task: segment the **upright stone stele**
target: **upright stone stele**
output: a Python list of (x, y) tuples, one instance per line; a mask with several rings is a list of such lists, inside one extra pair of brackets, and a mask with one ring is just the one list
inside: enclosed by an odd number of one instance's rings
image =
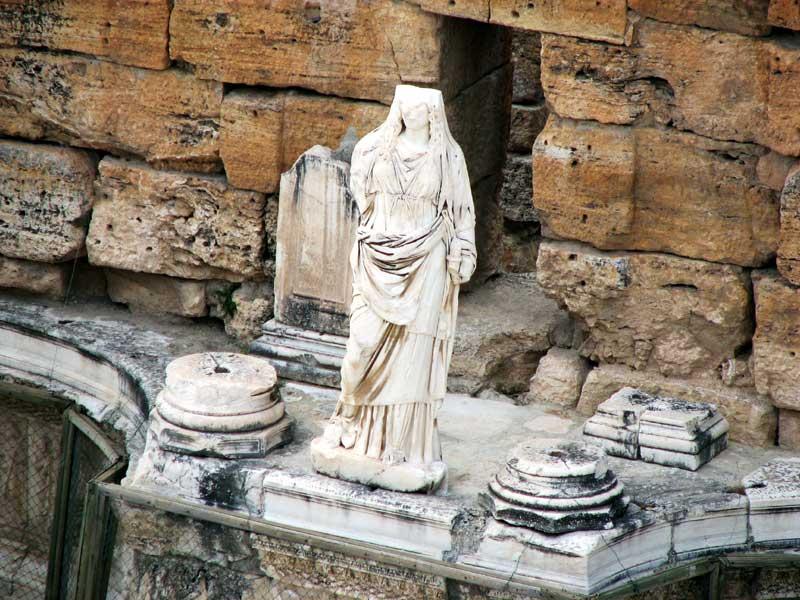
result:
[(282, 377), (337, 388), (340, 380), (339, 374), (349, 328), (349, 312), (352, 289), (352, 277), (348, 259), (354, 241), (358, 218), (358, 209), (349, 190), (349, 151), (353, 149), (347, 136), (340, 149), (334, 152), (322, 146), (315, 146), (300, 156), (288, 172), (283, 173), (280, 184), (276, 266), (274, 318), (263, 326), (263, 335), (252, 344), (251, 351), (268, 357)]
[(233, 459), (263, 457), (270, 450), (291, 441), (291, 423), (277, 389), (277, 375), (274, 368), (265, 359), (241, 354), (208, 352), (184, 356), (173, 361), (167, 366), (165, 387), (158, 395), (150, 426), (162, 450), (183, 454)]

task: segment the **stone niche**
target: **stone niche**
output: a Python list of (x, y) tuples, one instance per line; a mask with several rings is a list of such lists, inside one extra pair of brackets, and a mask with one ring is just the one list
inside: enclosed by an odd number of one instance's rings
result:
[(356, 137), (350, 132), (337, 152), (322, 146), (315, 146), (303, 154), (281, 178), (277, 235), (275, 294), (275, 317), (265, 324), (262, 336), (254, 342), (251, 351), (268, 357), (281, 375), (303, 381), (336, 387), (339, 383), (339, 372), (349, 329), (349, 310), (352, 288), (352, 276), (349, 259), (359, 220), (359, 212), (349, 189), (350, 154)]

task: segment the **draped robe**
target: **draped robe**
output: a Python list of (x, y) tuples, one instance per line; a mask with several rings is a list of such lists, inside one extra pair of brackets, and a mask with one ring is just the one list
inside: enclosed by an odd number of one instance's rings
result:
[(431, 123), (432, 137), (427, 150), (411, 149), (398, 142), (386, 148), (380, 128), (359, 142), (352, 157), (351, 187), (362, 214), (351, 259), (354, 277), (349, 337), (342, 369), (342, 392), (332, 420), (342, 426), (341, 445), (363, 455), (390, 463), (406, 461), (423, 464), (442, 459), (436, 419), (444, 397), (455, 328), (459, 287), (447, 271), (447, 257), (453, 250), (475, 265), (473, 204), (466, 167), (461, 151), (449, 135), (440, 101), (440, 123)]

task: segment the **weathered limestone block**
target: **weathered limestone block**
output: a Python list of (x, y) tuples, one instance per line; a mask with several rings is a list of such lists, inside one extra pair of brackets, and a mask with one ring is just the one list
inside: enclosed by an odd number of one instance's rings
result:
[(768, 19), (771, 24), (779, 27), (796, 30), (800, 30), (800, 5), (794, 0), (770, 0), (769, 4)]
[(208, 311), (206, 300), (206, 283), (197, 281), (146, 273), (106, 269), (107, 289), (111, 301), (128, 305), (131, 310), (157, 314), (172, 314), (189, 317), (198, 317), (206, 315)]
[(219, 116), (222, 99), (222, 84), (199, 80), (190, 74), (175, 69), (157, 71), (121, 66), (111, 62), (72, 55), (8, 48), (0, 50), (0, 133), (33, 139), (50, 139), (79, 146), (105, 150), (119, 154), (140, 156), (151, 162), (189, 169), (207, 171), (219, 168), (218, 147)]
[(493, 387), (504, 393), (518, 393), (528, 390), (530, 377), (535, 373), (539, 360), (552, 345), (568, 343), (572, 335), (572, 325), (565, 312), (559, 309), (555, 302), (546, 297), (537, 283), (533, 274), (503, 275), (487, 283), (473, 292), (462, 296), (459, 305), (458, 323), (448, 385), (449, 389), (460, 392), (475, 393), (486, 387)]
[(768, 34), (771, 28), (767, 21), (767, 16), (770, 0), (671, 0), (667, 2), (656, 0), (628, 0), (628, 6), (641, 15), (665, 22), (687, 25), (695, 25), (706, 28), (756, 36)]
[(625, 0), (545, 0), (538, 2), (531, 2), (527, 0), (412, 0), (428, 11), (465, 18), (485, 21), (511, 27), (605, 41), (621, 44), (625, 41), (627, 21), (627, 8)]
[(303, 87), (327, 94), (391, 102), (396, 84), (404, 83), (438, 87), (449, 97), (506, 61), (506, 33), (480, 24), (453, 20), (445, 21), (409, 3), (386, 0), (367, 2), (320, 0), (314, 3), (292, 0), (266, 3), (262, 0), (176, 0), (170, 22), (170, 53), (172, 58), (192, 64), (198, 77), (226, 82), (265, 85), (273, 87)]
[(535, 271), (539, 244), (541, 239), (539, 223), (519, 223), (506, 221), (504, 224), (502, 252), (500, 266), (503, 272), (510, 273), (527, 273)]
[(94, 265), (168, 275), (190, 279), (222, 279), (233, 281), (264, 278), (260, 262), (263, 246), (265, 197), (260, 193), (239, 190), (229, 187), (221, 177), (157, 171), (141, 163), (105, 158), (99, 165), (100, 177), (96, 185), (97, 196), (87, 240), (88, 259)]
[(44, 2), (40, 0), (0, 0), (0, 45), (45, 47), (55, 50), (65, 50), (94, 55), (122, 64), (154, 69), (163, 69), (169, 66), (167, 30), (171, 3), (167, 0), (61, 0), (57, 2)]
[(281, 173), (289, 169), (304, 151), (316, 144), (335, 148), (351, 126), (359, 139), (385, 120), (388, 110), (386, 106), (376, 103), (293, 92), (269, 92), (249, 90), (232, 92), (225, 95), (222, 106), (222, 125), (220, 135), (220, 152), (229, 182), (236, 187), (272, 193), (278, 189)]
[(509, 154), (506, 158), (506, 163), (503, 170), (503, 183), (500, 191), (499, 202), (504, 218), (516, 222), (527, 222), (538, 221), (538, 216), (534, 208), (532, 198), (532, 183), (531, 161), (528, 155)]
[(47, 262), (59, 262), (83, 255), (86, 224), (93, 200), (93, 186), (96, 170), (95, 159), (86, 152), (56, 146), (24, 143), (0, 139), (0, 253), (7, 256)]
[(780, 242), (778, 248), (777, 267), (781, 274), (793, 284), (800, 284), (800, 169), (796, 169), (787, 176), (780, 198)]
[(737, 348), (749, 342), (753, 325), (749, 313), (750, 301), (749, 276), (742, 268), (654, 253), (602, 252), (585, 245), (569, 242), (546, 241), (540, 245), (537, 266), (538, 281), (547, 294), (555, 298), (586, 326), (587, 335), (580, 352), (594, 361), (626, 364), (636, 369), (657, 371), (666, 376), (688, 376), (716, 369), (725, 360), (734, 356)]
[(797, 158), (787, 156), (771, 151), (759, 158), (757, 169), (758, 179), (765, 185), (778, 192), (782, 192), (789, 174), (796, 166), (800, 165)]
[[(378, 103), (295, 92), (246, 90), (226, 93), (222, 106), (222, 125), (220, 135), (220, 152), (229, 181), (237, 187), (265, 192), (277, 191), (281, 173), (288, 170), (304, 151), (317, 144), (335, 148), (351, 126), (359, 139), (384, 121), (388, 113), (388, 107)], [(500, 170), (507, 140), (506, 129), (511, 70), (505, 66), (482, 78), (446, 102), (449, 125), (454, 136), (464, 150), (472, 183)]]
[(754, 375), (757, 389), (760, 393), (769, 395), (775, 406), (783, 409), (800, 410), (800, 385), (798, 385), (798, 373), (800, 373), (800, 288), (794, 286), (780, 277), (775, 271), (753, 271), (753, 278), (757, 325), (753, 342)]
[(41, 294), (57, 298), (62, 298), (66, 295), (69, 279), (70, 263), (52, 264), (5, 257), (0, 254), (0, 288), (9, 288), (37, 294)]
[(636, 24), (635, 44), (623, 47), (552, 35), (542, 36), (542, 83), (551, 108), (562, 117), (597, 120), (604, 123), (627, 124), (650, 115), (658, 122), (718, 139), (758, 143), (787, 155), (800, 155), (800, 97), (795, 92), (800, 82), (800, 48), (781, 36), (761, 39), (695, 27), (668, 24), (646, 19)]
[(578, 402), (584, 382), (590, 370), (590, 364), (574, 350), (554, 347), (540, 360), (535, 374), (531, 380), (527, 400), (532, 403), (539, 404), (546, 403), (557, 404), (567, 407), (574, 407)]
[(545, 104), (531, 106), (515, 105), (514, 104), (511, 109), (509, 140), (509, 150), (514, 152), (529, 153), (533, 145), (536, 138), (545, 126), (547, 119), (549, 113)]
[(553, 116), (533, 146), (533, 168), (535, 175), (534, 204), (543, 223), (554, 237), (581, 240), (603, 249), (625, 249), (667, 252), (689, 257), (748, 266), (759, 266), (770, 260), (776, 251), (780, 226), (777, 193), (759, 181), (757, 168), (764, 149), (754, 145), (715, 141), (701, 136), (658, 127), (609, 126), (591, 122), (566, 120)]
[(780, 447), (791, 450), (800, 450), (800, 411), (784, 409), (779, 409), (779, 443)]
[(737, 388), (724, 385), (718, 380), (710, 378), (667, 378), (655, 373), (634, 370), (624, 365), (600, 365), (589, 373), (583, 386), (577, 409), (581, 415), (592, 415), (600, 404), (625, 387), (633, 387), (654, 395), (678, 397), (689, 401), (715, 404), (729, 423), (731, 440), (753, 446), (774, 446), (778, 414), (766, 396), (760, 395), (753, 388)]

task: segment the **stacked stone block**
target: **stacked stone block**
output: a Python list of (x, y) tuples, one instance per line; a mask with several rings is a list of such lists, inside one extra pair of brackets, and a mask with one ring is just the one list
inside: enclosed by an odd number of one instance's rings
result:
[(442, 88), (453, 133), (465, 150), (480, 223), (480, 278), (498, 270), (502, 226), (497, 196), (506, 145), (511, 79), (509, 35), (503, 28), (434, 14), (410, 2), (281, 2), (214, 0), (55, 1), (0, 2), (0, 286), (64, 297), (78, 259), (105, 273), (110, 297), (137, 310), (193, 317), (222, 316), (230, 333), (252, 336), (271, 315), (278, 180), (302, 152), (318, 143), (335, 148), (351, 127), (359, 138), (385, 120), (396, 84), (407, 83)]

